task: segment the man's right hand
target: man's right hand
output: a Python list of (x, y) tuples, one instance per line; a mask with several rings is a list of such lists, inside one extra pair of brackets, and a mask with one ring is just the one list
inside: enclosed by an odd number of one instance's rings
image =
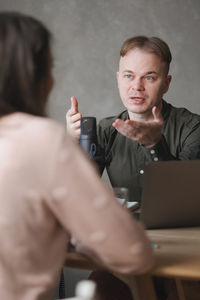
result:
[(73, 96), (71, 98), (71, 106), (69, 110), (67, 111), (66, 118), (67, 131), (69, 135), (76, 139), (78, 141), (80, 138), (80, 120), (82, 116), (82, 115), (78, 110), (78, 103), (77, 99)]

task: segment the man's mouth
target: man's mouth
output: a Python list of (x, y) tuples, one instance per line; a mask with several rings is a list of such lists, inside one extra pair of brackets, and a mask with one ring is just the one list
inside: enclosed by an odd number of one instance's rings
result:
[(136, 97), (130, 96), (129, 99), (130, 102), (136, 104), (140, 104), (144, 103), (145, 99), (144, 97)]

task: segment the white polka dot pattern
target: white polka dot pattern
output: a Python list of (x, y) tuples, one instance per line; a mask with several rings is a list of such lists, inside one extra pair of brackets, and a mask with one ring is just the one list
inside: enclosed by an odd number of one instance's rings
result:
[(97, 243), (102, 242), (105, 240), (106, 236), (107, 235), (103, 232), (101, 231), (97, 231), (93, 233), (90, 235), (90, 241), (93, 242), (99, 242)]
[(0, 216), (0, 226), (7, 225), (7, 224), (9, 221), (6, 217), (2, 216)]
[(134, 255), (137, 255), (141, 253), (143, 247), (142, 247), (141, 243), (139, 243), (132, 245), (130, 248), (130, 253)]
[(33, 201), (38, 201), (41, 197), (40, 191), (39, 193), (37, 190), (31, 189), (29, 190), (25, 193), (25, 197)]
[(108, 202), (106, 197), (100, 196), (99, 196), (94, 199), (93, 204), (94, 208), (99, 209), (105, 208), (105, 207), (107, 203)]
[(66, 151), (64, 151), (60, 153), (58, 157), (58, 162), (62, 163), (63, 162), (67, 161), (69, 159), (70, 155), (70, 153)]
[(66, 198), (68, 194), (67, 189), (64, 187), (58, 187), (54, 189), (52, 193), (54, 200), (60, 201), (62, 200), (66, 200)]

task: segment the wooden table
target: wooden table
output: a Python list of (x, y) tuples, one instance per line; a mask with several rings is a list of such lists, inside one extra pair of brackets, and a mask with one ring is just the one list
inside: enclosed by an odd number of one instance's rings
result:
[[(113, 273), (116, 276), (128, 284), (134, 295), (134, 299), (143, 300), (157, 300), (153, 284), (152, 276), (170, 277), (175, 279), (180, 300), (185, 300), (185, 298), (181, 282), (182, 279), (196, 280), (200, 280), (200, 227), (196, 228), (165, 229), (155, 230), (148, 230), (147, 233), (151, 242), (156, 243), (157, 247), (154, 249), (156, 260), (154, 268), (149, 273), (142, 275), (128, 275)], [(93, 270), (102, 269), (102, 266), (98, 265), (90, 259), (86, 258), (79, 254), (75, 253), (67, 253), (65, 267)]]

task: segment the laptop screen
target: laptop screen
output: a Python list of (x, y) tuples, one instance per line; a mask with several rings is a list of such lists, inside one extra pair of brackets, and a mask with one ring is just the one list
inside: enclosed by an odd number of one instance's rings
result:
[(151, 163), (146, 167), (144, 175), (144, 185), (142, 197), (141, 212), (140, 220), (144, 223), (145, 227), (149, 229), (158, 228), (186, 227), (195, 226), (200, 226), (200, 160), (193, 161), (169, 161), (155, 162)]

